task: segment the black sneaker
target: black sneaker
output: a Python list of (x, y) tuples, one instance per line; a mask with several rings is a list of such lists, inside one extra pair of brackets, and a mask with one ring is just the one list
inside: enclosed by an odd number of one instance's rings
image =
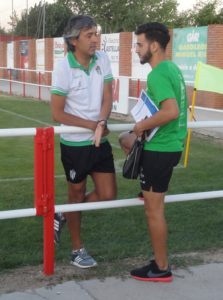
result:
[(171, 282), (173, 279), (172, 273), (170, 268), (169, 266), (167, 270), (160, 270), (155, 261), (156, 260), (151, 260), (149, 265), (145, 266), (141, 268), (132, 270), (130, 273), (133, 278), (138, 280), (145, 281), (164, 282)]
[(144, 200), (144, 197), (142, 191), (138, 193), (138, 197), (140, 200)]
[(66, 222), (66, 220), (62, 213), (55, 213), (54, 216), (54, 240), (55, 244), (59, 244), (60, 242), (60, 240), (61, 230), (63, 226)]

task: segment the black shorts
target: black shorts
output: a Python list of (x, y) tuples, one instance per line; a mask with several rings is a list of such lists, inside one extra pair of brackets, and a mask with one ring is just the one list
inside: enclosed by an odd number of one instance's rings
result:
[(94, 145), (80, 146), (68, 146), (61, 143), (60, 145), (61, 149), (61, 159), (66, 175), (67, 181), (74, 183), (79, 183), (83, 181), (88, 175), (94, 172), (109, 173), (115, 173), (114, 163), (111, 145), (107, 142), (101, 143), (100, 147), (95, 147)]
[(161, 152), (144, 150), (142, 160), (142, 166), (140, 174), (140, 179), (141, 189), (145, 191), (150, 191), (152, 186), (152, 191), (159, 193), (163, 193), (167, 191), (170, 180), (172, 175), (173, 169), (179, 162), (181, 157), (182, 152)]

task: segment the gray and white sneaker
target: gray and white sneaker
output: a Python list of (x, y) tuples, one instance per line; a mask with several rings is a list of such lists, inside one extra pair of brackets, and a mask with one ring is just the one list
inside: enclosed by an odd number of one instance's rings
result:
[(77, 266), (81, 268), (90, 268), (96, 266), (97, 266), (97, 262), (88, 254), (85, 248), (81, 248), (81, 249), (73, 251), (72, 250), (71, 259), (71, 264), (75, 266)]

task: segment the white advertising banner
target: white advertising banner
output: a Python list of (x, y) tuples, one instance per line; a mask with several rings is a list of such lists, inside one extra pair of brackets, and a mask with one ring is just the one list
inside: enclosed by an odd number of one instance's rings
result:
[(55, 68), (56, 63), (61, 60), (64, 56), (65, 55), (64, 46), (64, 39), (61, 37), (57, 37), (59, 38), (54, 38), (53, 55), (53, 65)]
[(129, 103), (128, 99), (129, 91), (129, 79), (130, 78), (121, 76), (122, 77), (117, 78), (114, 80), (113, 81), (113, 103), (112, 112), (118, 113), (125, 114), (127, 115), (129, 111)]
[(119, 75), (119, 38), (120, 34), (118, 33), (114, 33), (110, 34), (102, 34), (101, 37), (101, 42), (100, 49), (105, 52), (106, 52), (110, 60), (111, 64), (112, 72), (114, 77), (118, 77)]
[(13, 69), (14, 67), (14, 42), (11, 42), (7, 44), (7, 68), (9, 69)]
[(132, 44), (132, 78), (141, 79), (146, 80), (147, 78), (148, 73), (151, 71), (151, 68), (149, 64), (147, 63), (142, 65), (140, 62), (139, 58), (137, 53), (135, 52), (137, 39), (133, 31)]
[(40, 71), (44, 71), (45, 69), (45, 44), (44, 39), (37, 39), (36, 42), (36, 70)]

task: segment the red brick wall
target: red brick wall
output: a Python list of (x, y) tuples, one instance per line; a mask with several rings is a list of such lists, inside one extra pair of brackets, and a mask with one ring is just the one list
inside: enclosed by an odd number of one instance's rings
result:
[(208, 28), (208, 36), (207, 55), (207, 63), (220, 68), (223, 68), (223, 25), (209, 25)]
[[(34, 39), (28, 41), (28, 69), (35, 70), (36, 68), (36, 40)], [(34, 83), (38, 82), (37, 81), (36, 72), (28, 72), (28, 81)]]
[(15, 41), (14, 44), (14, 68), (20, 68), (20, 43), (19, 41)]
[(119, 75), (122, 76), (127, 76), (131, 77), (131, 73), (132, 65), (131, 58), (132, 40), (132, 32), (123, 32), (121, 33), (120, 34), (120, 39), (119, 52)]
[[(14, 41), (14, 68), (20, 68), (20, 44), (18, 40), (16, 41)], [(17, 74), (13, 76), (13, 79), (18, 80), (22, 80), (22, 76), (20, 71), (17, 70), (15, 74)]]
[(197, 91), (196, 102), (196, 106), (200, 106), (205, 107), (219, 109), (223, 109), (223, 95), (221, 94), (216, 93), (208, 92)]
[[(54, 52), (53, 45), (53, 38), (46, 38), (45, 41), (45, 70), (50, 71), (53, 69), (53, 50)], [(50, 73), (46, 73), (45, 76), (45, 84), (47, 85), (51, 85), (51, 75)]]
[[(207, 64), (208, 64), (221, 68), (223, 68), (223, 25), (209, 25), (208, 28), (207, 54)], [(196, 105), (199, 106), (212, 108), (219, 109), (223, 109), (223, 96), (222, 94), (214, 93), (209, 92), (197, 91), (196, 100)], [(192, 97), (193, 91), (193, 87), (189, 87), (187, 88), (188, 94), (189, 104), (191, 104)]]
[[(0, 42), (0, 67), (6, 67), (7, 65), (7, 46), (6, 42)], [(5, 70), (0, 70), (0, 78), (7, 78), (7, 71)]]
[[(223, 25), (209, 25), (208, 28), (208, 33), (207, 54), (207, 64), (209, 64), (223, 69)], [(196, 104), (199, 106), (217, 108), (215, 109), (222, 108), (223, 108), (223, 95), (221, 94), (206, 92), (200, 92), (202, 91), (198, 92)]]
[[(223, 69), (223, 25), (210, 25), (208, 28), (207, 57), (207, 63)], [(122, 32), (120, 35), (120, 50), (119, 59), (120, 63), (119, 68), (119, 72), (120, 76), (126, 76), (131, 77), (132, 62), (131, 58), (132, 42), (132, 32)], [(200, 106), (223, 109), (223, 95), (214, 93), (202, 92), (197, 92), (196, 105)], [(45, 41), (45, 66), (46, 70), (53, 70), (53, 39), (47, 38)], [(28, 59), (29, 69), (36, 69), (36, 45), (35, 40), (28, 40)], [(138, 96), (138, 90), (145, 87), (145, 82), (140, 82), (140, 88), (138, 82), (130, 80), (130, 96)], [(6, 60), (7, 56), (6, 49), (7, 49), (6, 42), (0, 42), (0, 66), (6, 66)], [(166, 53), (168, 59), (172, 60), (172, 30), (170, 30), (171, 36), (171, 40), (167, 47)], [(15, 47), (16, 51), (15, 56), (15, 67), (21, 67), (18, 65), (19, 59), (19, 51), (18, 42), (16, 42)], [(32, 82), (38, 82), (35, 71), (31, 75), (29, 71), (29, 80)], [(191, 102), (193, 87), (187, 87), (188, 92), (189, 104)], [(44, 79), (44, 84), (50, 84), (50, 78), (48, 74)], [(4, 73), (0, 70), (0, 77)], [(100, 42), (99, 40), (98, 49), (100, 46)]]

